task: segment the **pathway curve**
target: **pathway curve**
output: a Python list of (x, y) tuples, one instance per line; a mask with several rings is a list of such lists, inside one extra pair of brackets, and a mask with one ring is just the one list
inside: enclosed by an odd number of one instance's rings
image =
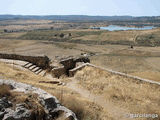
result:
[(72, 81), (66, 84), (66, 87), (71, 89), (77, 92), (84, 98), (90, 101), (95, 103), (105, 109), (107, 109), (108, 113), (113, 116), (114, 119), (117, 120), (127, 120), (130, 118), (125, 118), (125, 114), (128, 112), (126, 110), (113, 106), (112, 104), (106, 101), (103, 97), (103, 96), (96, 95), (87, 90), (80, 88), (77, 84), (76, 80), (73, 78), (72, 77)]

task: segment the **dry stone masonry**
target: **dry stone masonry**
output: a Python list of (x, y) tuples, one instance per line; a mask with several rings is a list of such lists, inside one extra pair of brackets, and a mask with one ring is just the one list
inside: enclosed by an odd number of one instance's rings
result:
[(90, 63), (90, 62), (89, 58), (85, 57), (81, 57), (65, 56), (56, 56), (56, 57), (53, 61), (54, 61), (52, 64), (52, 59), (51, 61), (47, 56), (43, 55), (44, 56), (37, 55), (39, 56), (35, 56), (27, 55), (29, 56), (23, 55), (14, 54), (0, 53), (0, 58), (4, 59), (2, 60), (0, 60), (1, 61), (9, 62), (11, 60), (15, 60), (13, 64), (17, 63), (19, 65), (24, 67), (37, 74), (41, 73), (43, 77), (44, 76), (45, 76), (46, 71), (45, 73), (43, 70), (50, 71), (53, 78), (59, 78), (63, 75), (67, 75), (68, 76), (70, 75), (69, 71), (76, 68), (80, 64), (86, 63)]
[(49, 67), (49, 63), (50, 61), (48, 57), (44, 55), (45, 56), (30, 56), (22, 55), (14, 54), (0, 53), (0, 58), (7, 59), (17, 60), (26, 61), (34, 64), (38, 66), (39, 67), (43, 68), (44, 69)]
[(85, 57), (78, 57), (76, 58), (72, 57), (68, 57), (70, 58), (65, 58), (61, 59), (58, 63), (59, 64), (55, 66), (51, 66), (52, 68), (51, 73), (53, 77), (57, 77), (58, 78), (63, 75), (67, 75), (70, 76), (70, 75), (69, 71), (76, 68), (77, 67), (77, 63), (83, 63), (81, 64), (85, 63), (89, 63), (90, 62), (89, 58)]
[[(109, 72), (113, 74), (117, 74), (121, 76), (126, 76), (124, 77), (132, 78), (139, 81), (144, 82), (148, 82), (154, 84), (160, 85), (160, 83), (159, 82), (155, 82), (151, 80), (141, 78), (136, 76), (132, 76), (127, 74), (115, 71), (110, 70), (105, 68), (99, 67), (92, 64), (90, 64), (90, 59), (86, 57), (82, 57), (64, 56), (55, 56), (57, 57), (53, 60), (57, 62), (54, 62), (54, 65), (51, 61), (48, 57), (44, 55), (45, 56), (28, 56), (13, 54), (0, 53), (0, 58), (2, 58), (7, 59), (5, 60), (6, 62), (8, 58), (9, 59), (16, 60), (23, 60), (21, 61), (17, 61), (22, 64), (22, 62), (23, 62), (23, 67), (28, 68), (31, 70), (36, 72), (36, 74), (38, 74), (42, 72), (43, 76), (45, 75), (45, 72), (41, 69), (40, 68), (46, 69), (50, 69), (52, 77), (54, 77), (58, 78), (62, 76), (62, 75), (66, 75), (70, 77), (73, 77), (76, 73), (77, 71), (82, 69), (86, 66), (94, 67), (95, 68), (104, 70)], [(26, 61), (30, 63), (25, 63), (23, 61)], [(37, 66), (39, 67), (38, 69)]]

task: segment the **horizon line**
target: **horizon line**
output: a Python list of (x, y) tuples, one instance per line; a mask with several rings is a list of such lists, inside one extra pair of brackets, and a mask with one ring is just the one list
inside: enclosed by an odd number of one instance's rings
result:
[(79, 14), (74, 14), (60, 15), (53, 14), (47, 15), (31, 15), (27, 14), (29, 15), (19, 14), (0, 14), (1, 15), (7, 15), (20, 16), (90, 16), (103, 17), (107, 16), (110, 17), (120, 16), (124, 16), (137, 17), (159, 17), (160, 15), (152, 15), (154, 16), (150, 15), (141, 15), (137, 16), (131, 15), (93, 15)]

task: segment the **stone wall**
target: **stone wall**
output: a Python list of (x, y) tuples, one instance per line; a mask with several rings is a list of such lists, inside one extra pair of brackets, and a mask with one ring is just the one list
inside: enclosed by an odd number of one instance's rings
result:
[(69, 73), (70, 77), (73, 77), (76, 73), (77, 71), (82, 70), (85, 66), (94, 67), (94, 68), (103, 70), (111, 73), (114, 74), (129, 78), (136, 80), (142, 83), (143, 82), (148, 82), (148, 83), (160, 85), (160, 83), (158, 82), (153, 81), (151, 80), (145, 79), (135, 76), (130, 75), (123, 73), (115, 71), (110, 70), (105, 68), (99, 67), (95, 65), (88, 63), (86, 63), (76, 68), (70, 70)]
[(68, 75), (69, 74), (69, 70), (75, 68), (76, 67), (76, 63), (73, 58), (70, 58), (62, 60), (58, 63), (62, 64), (62, 66), (64, 66), (65, 75), (66, 73)]
[(70, 57), (71, 58), (64, 59), (58, 62), (62, 65), (60, 67), (56, 67), (54, 68), (53, 66), (53, 69), (51, 71), (52, 76), (55, 77), (59, 78), (61, 75), (66, 75), (71, 76), (69, 74), (71, 73), (69, 71), (72, 69), (76, 68), (76, 63), (79, 62), (87, 63), (90, 62), (89, 58), (85, 57), (80, 57), (76, 58)]
[(50, 61), (48, 57), (46, 56), (28, 56), (22, 55), (12, 54), (0, 53), (0, 58), (6, 59), (19, 60), (30, 62), (38, 66), (39, 67), (44, 69), (49, 67), (49, 63)]
[(64, 66), (60, 66), (62, 67), (54, 68), (51, 70), (51, 74), (53, 78), (60, 78), (61, 76), (67, 74), (64, 72), (66, 72), (64, 68)]
[(73, 77), (76, 73), (78, 71), (83, 69), (87, 64), (83, 64), (73, 69), (69, 70), (69, 77)]

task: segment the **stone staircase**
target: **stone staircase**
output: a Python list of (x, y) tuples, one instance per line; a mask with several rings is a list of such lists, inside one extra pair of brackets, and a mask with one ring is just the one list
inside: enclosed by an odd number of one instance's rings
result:
[(30, 71), (35, 73), (36, 75), (40, 75), (44, 77), (46, 73), (46, 71), (37, 66), (32, 63), (24, 61), (16, 60), (4, 59), (0, 59), (0, 62), (3, 62), (18, 68), (26, 70), (24, 69), (26, 69)]
[(24, 65), (23, 66), (23, 67), (28, 69), (38, 75), (45, 76), (45, 72), (46, 74), (45, 70), (44, 70), (37, 66), (29, 62)]

